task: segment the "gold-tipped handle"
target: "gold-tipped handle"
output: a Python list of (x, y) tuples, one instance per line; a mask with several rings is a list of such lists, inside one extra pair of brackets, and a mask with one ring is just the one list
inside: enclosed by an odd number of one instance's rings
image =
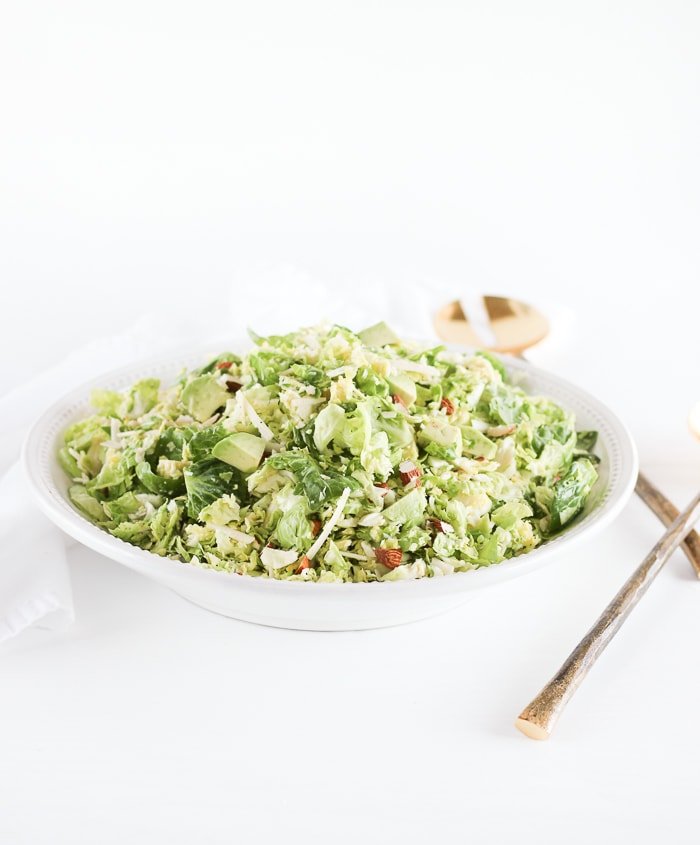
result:
[(640, 565), (630, 577), (552, 679), (521, 713), (515, 723), (516, 727), (530, 738), (541, 740), (548, 738), (567, 703), (596, 661), (672, 554), (678, 548), (690, 529), (700, 516), (700, 494), (698, 494), (683, 512), (676, 519)]
[[(671, 501), (665, 497), (657, 487), (640, 471), (635, 488), (636, 493), (661, 521), (664, 526), (668, 528), (679, 515), (679, 511)], [(694, 569), (696, 575), (700, 580), (700, 536), (695, 530), (691, 530), (681, 544), (684, 552)]]

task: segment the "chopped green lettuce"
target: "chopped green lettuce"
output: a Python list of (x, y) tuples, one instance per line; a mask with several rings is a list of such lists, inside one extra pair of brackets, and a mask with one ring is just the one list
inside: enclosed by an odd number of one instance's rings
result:
[(580, 513), (584, 506), (587, 498), (597, 477), (597, 473), (592, 463), (586, 457), (573, 462), (565, 476), (556, 483), (554, 489), (554, 494), (549, 507), (549, 521), (547, 527), (547, 533), (553, 533), (559, 531), (576, 516)]
[[(58, 462), (70, 480), (69, 496), (74, 506), (87, 518), (120, 539), (159, 554), (219, 570), (258, 577), (328, 583), (394, 581), (463, 573), (526, 553), (570, 525), (585, 507), (597, 479), (596, 431), (577, 431), (574, 415), (546, 397), (531, 396), (509, 380), (505, 364), (489, 353), (463, 354), (439, 346), (426, 348), (401, 342), (388, 326), (380, 324), (358, 334), (342, 326), (304, 328), (284, 335), (252, 336), (255, 346), (246, 356), (224, 351), (168, 387), (152, 377), (141, 380), (125, 391), (97, 390), (92, 393), (93, 415), (70, 424), (57, 451)], [(394, 550), (393, 560), (378, 550)]]
[(197, 520), (204, 509), (223, 496), (235, 490), (236, 484), (236, 470), (228, 465), (214, 458), (206, 458), (193, 464), (185, 470), (184, 475), (187, 498), (187, 510), (190, 517)]
[(274, 455), (267, 460), (267, 464), (273, 469), (286, 470), (293, 475), (297, 483), (296, 491), (300, 494), (305, 495), (311, 508), (316, 508), (333, 499), (338, 497), (346, 487), (354, 489), (360, 486), (356, 480), (330, 468), (322, 469), (316, 460), (302, 450), (295, 450), (287, 452), (282, 452)]

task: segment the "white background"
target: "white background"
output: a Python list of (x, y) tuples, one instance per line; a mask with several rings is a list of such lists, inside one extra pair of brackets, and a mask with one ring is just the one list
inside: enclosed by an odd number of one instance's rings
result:
[[(1, 284), (0, 389), (9, 389), (85, 342), (132, 326), (200, 341), (208, 326), (239, 325), (255, 290), (257, 329), (283, 324), (302, 291), (311, 313), (345, 321), (355, 295), (366, 308), (408, 327), (467, 286), (568, 306), (577, 321), (538, 360), (599, 395), (622, 415), (637, 437), (644, 468), (680, 503), (700, 482), (700, 452), (685, 430), (686, 409), (700, 398), (698, 312), (700, 305), (700, 6), (695, 3), (335, 3), (29, 2), (3, 9), (0, 43), (0, 273)], [(70, 552), (78, 622), (62, 635), (30, 630), (0, 651), (0, 840), (4, 844), (162, 842), (558, 842), (697, 842), (700, 586), (678, 554), (578, 694), (549, 744), (530, 743), (512, 729), (512, 720), (576, 642), (660, 532), (655, 519), (633, 500), (613, 528), (574, 555), (446, 616), (402, 628), (334, 635), (276, 631), (215, 617), (85, 549)]]

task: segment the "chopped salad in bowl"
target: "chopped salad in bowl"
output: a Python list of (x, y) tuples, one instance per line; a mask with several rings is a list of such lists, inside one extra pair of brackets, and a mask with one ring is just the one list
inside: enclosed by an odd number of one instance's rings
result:
[(573, 414), (547, 397), (531, 396), (510, 380), (501, 361), (487, 353), (466, 353), (438, 346), (428, 348), (401, 340), (382, 322), (358, 334), (338, 325), (307, 328), (282, 336), (254, 337), (254, 348), (244, 356), (225, 352), (198, 369), (184, 372), (172, 386), (147, 377), (125, 391), (95, 390), (90, 399), (96, 413), (68, 426), (57, 459), (70, 480), (69, 498), (80, 512), (114, 537), (155, 553), (216, 570), (275, 580), (333, 582), (374, 582), (437, 577), (491, 566), (535, 549), (570, 524), (583, 508), (597, 478), (594, 431), (577, 431)]

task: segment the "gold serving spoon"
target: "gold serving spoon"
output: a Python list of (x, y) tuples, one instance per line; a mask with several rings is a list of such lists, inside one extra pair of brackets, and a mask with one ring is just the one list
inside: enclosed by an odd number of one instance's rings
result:
[(691, 432), (696, 439), (700, 440), (700, 401), (694, 405), (689, 414), (688, 421), (689, 428)]
[[(544, 339), (549, 333), (549, 322), (543, 314), (531, 305), (511, 298), (494, 296), (471, 296), (464, 299), (451, 302), (440, 309), (434, 316), (434, 327), (439, 337), (446, 342), (491, 350), (524, 358), (524, 352)], [(679, 511), (647, 477), (640, 472), (636, 484), (635, 491), (666, 527), (670, 526), (679, 515)], [(691, 531), (682, 542), (682, 547), (696, 574), (700, 579), (700, 535), (695, 531)], [(700, 402), (691, 414), (690, 427), (696, 426), (697, 435), (700, 439)]]

